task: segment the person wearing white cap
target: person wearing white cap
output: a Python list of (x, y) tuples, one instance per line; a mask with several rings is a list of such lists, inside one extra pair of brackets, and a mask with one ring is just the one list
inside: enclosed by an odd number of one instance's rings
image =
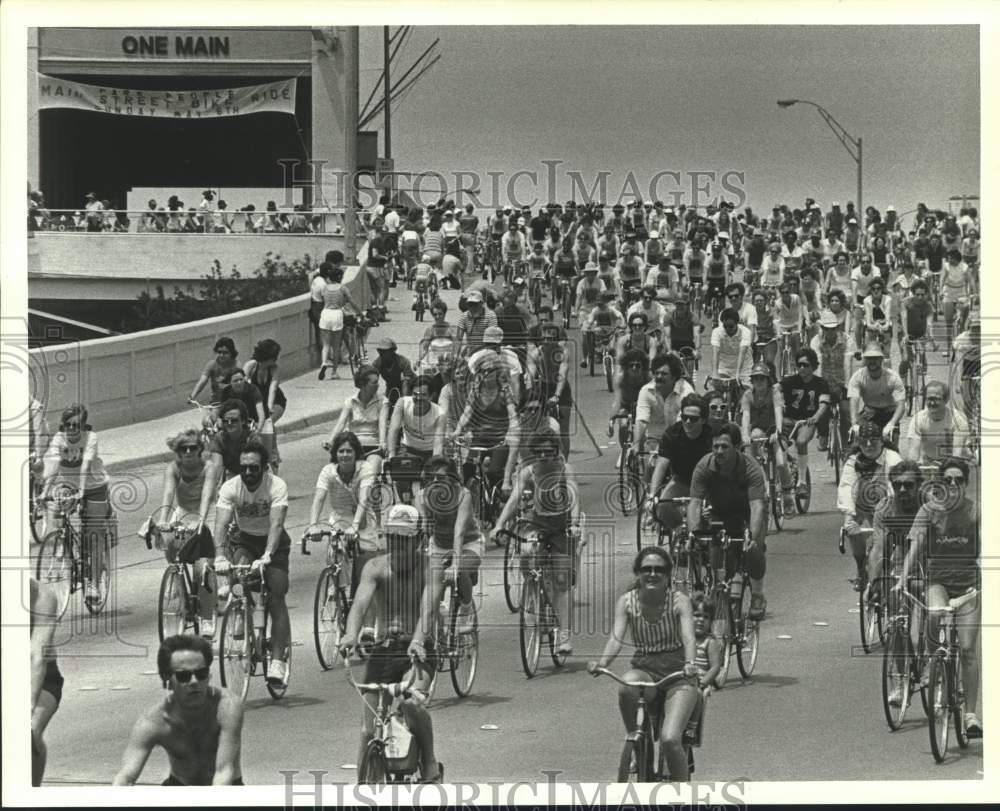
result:
[(897, 374), (890, 369), (883, 367), (884, 353), (877, 343), (871, 343), (865, 350), (862, 356), (865, 364), (852, 375), (847, 385), (847, 395), (850, 400), (850, 409), (852, 429), (855, 433), (862, 418), (874, 421), (882, 430), (883, 435), (888, 441), (897, 427), (905, 410), (905, 388), (903, 382)]
[[(377, 614), (388, 619), (383, 629), (393, 635), (378, 640), (366, 664), (363, 682), (407, 683), (413, 668), (417, 668), (412, 689), (426, 691), (436, 668), (435, 650), (427, 643), (428, 633), (425, 605), (429, 603), (429, 580), (422, 550), (424, 537), (419, 513), (413, 506), (397, 504), (390, 509), (384, 524), (388, 554), (376, 557), (364, 566), (340, 645), (341, 653), (346, 656), (356, 647), (363, 619), (370, 606), (375, 605)], [(400, 709), (420, 748), (422, 782), (441, 782), (443, 767), (435, 758), (432, 722), (424, 703), (415, 698), (400, 701)], [(362, 711), (362, 725), (358, 763), (362, 763), (367, 744), (373, 733), (374, 708), (383, 697), (373, 693), (364, 693), (365, 706)]]
[(494, 360), (499, 359), (508, 372), (508, 381), (516, 401), (520, 403), (521, 376), (523, 372), (523, 367), (517, 353), (508, 346), (504, 346), (504, 333), (501, 327), (488, 327), (483, 334), (482, 348), (469, 356), (467, 363), (471, 373), (475, 375), (482, 371), (487, 371)]
[[(846, 397), (846, 385), (853, 372), (855, 347), (853, 338), (849, 331), (841, 330), (838, 316), (828, 310), (821, 313), (819, 323), (822, 332), (811, 339), (810, 347), (816, 355), (819, 362), (815, 374), (823, 378), (829, 385), (830, 409)], [(819, 450), (823, 451), (828, 448), (829, 426), (829, 413), (825, 413), (818, 422)], [(842, 438), (846, 438), (849, 415), (843, 407), (840, 411)]]
[(576, 284), (576, 317), (579, 324), (583, 323), (586, 315), (597, 305), (601, 294), (607, 289), (605, 284), (598, 276), (600, 268), (595, 262), (589, 261), (583, 266), (582, 279)]

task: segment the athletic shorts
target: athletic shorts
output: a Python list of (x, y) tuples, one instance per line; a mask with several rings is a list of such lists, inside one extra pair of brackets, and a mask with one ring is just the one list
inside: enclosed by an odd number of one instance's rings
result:
[[(240, 549), (245, 550), (251, 561), (259, 559), (263, 554), (266, 547), (267, 537), (253, 535), (240, 531), (231, 553), (231, 559), (236, 563), (236, 556)], [(270, 566), (285, 572), (289, 572), (289, 557), (291, 545), (291, 540), (286, 531), (282, 530), (278, 545), (272, 557)]]
[(344, 326), (344, 311), (339, 308), (324, 308), (319, 317), (319, 325), (320, 329), (326, 330), (334, 332), (342, 330)]
[(61, 702), (64, 680), (62, 675), (55, 660), (48, 660), (46, 663), (46, 668), (41, 689), (46, 692), (50, 693), (56, 701), (57, 705)]
[[(364, 681), (388, 684), (401, 682), (410, 668), (410, 659), (407, 652), (411, 639), (397, 637), (385, 641), (375, 647), (367, 661), (364, 677)], [(437, 668), (437, 658), (432, 640), (426, 639), (424, 645), (426, 656), (420, 667), (425, 676), (431, 677)]]

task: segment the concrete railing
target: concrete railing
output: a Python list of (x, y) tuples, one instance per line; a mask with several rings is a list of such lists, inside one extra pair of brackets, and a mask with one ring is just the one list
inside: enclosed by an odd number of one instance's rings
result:
[[(34, 395), (45, 404), (50, 426), (57, 427), (61, 410), (75, 401), (86, 404), (94, 421), (107, 428), (140, 422), (180, 411), (207, 362), (214, 357), (212, 347), (219, 336), (231, 336), (239, 352), (238, 363), (249, 360), (256, 341), (271, 337), (281, 345), (280, 365), (282, 377), (289, 378), (309, 369), (312, 328), (307, 319), (309, 293), (283, 301), (212, 318), (130, 334), (35, 349), (30, 352)], [(345, 279), (358, 303), (367, 303), (367, 279), (358, 276), (358, 268), (348, 268)], [(206, 388), (200, 397), (205, 403), (210, 396)]]

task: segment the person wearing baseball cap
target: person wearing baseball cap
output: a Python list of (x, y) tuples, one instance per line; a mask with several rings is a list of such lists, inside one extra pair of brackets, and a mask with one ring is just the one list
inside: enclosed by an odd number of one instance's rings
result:
[(481, 348), (484, 331), (489, 327), (498, 327), (498, 322), (496, 314), (486, 306), (484, 294), (482, 289), (473, 287), (468, 290), (465, 295), (466, 308), (458, 320), (456, 327), (458, 345), (470, 353), (476, 351)]
[[(597, 277), (601, 270), (597, 263), (588, 260), (583, 269), (583, 277), (577, 284), (575, 294), (577, 323), (582, 323), (588, 313), (597, 305), (600, 295), (608, 289), (604, 281)], [(586, 359), (581, 363), (586, 366)]]
[[(426, 692), (437, 666), (433, 643), (428, 644), (423, 622), (423, 606), (429, 598), (430, 583), (426, 580), (421, 552), (423, 538), (420, 513), (413, 506), (398, 504), (391, 507), (383, 520), (388, 553), (370, 560), (361, 571), (359, 585), (347, 619), (345, 632), (340, 643), (340, 652), (346, 658), (356, 646), (363, 619), (367, 611), (377, 605), (394, 605), (393, 636), (376, 640), (376, 646), (366, 662), (364, 682), (398, 683), (410, 681), (411, 667), (416, 667), (413, 688)], [(402, 700), (403, 711), (421, 752), (421, 776), (423, 782), (442, 782), (443, 770), (434, 753), (432, 720), (425, 706), (415, 699)], [(373, 732), (374, 709), (380, 699), (375, 693), (364, 693), (366, 706), (362, 708), (362, 743), (357, 762), (362, 763), (365, 747)], [(418, 660), (411, 665), (411, 656)]]
[(868, 538), (860, 532), (862, 528), (872, 526), (876, 505), (892, 493), (888, 472), (903, 461), (898, 453), (884, 444), (883, 431), (876, 422), (864, 418), (856, 427), (857, 445), (849, 454), (844, 464), (837, 495), (837, 506), (843, 517), (843, 532), (848, 539), (856, 565), (857, 578), (854, 584), (855, 591), (861, 592), (866, 588), (868, 580), (867, 565)]
[(905, 387), (899, 376), (889, 368), (883, 367), (884, 353), (876, 341), (868, 345), (862, 356), (864, 365), (852, 375), (847, 385), (847, 395), (850, 401), (850, 412), (853, 432), (855, 432), (862, 418), (870, 420), (880, 426), (886, 440), (890, 439), (899, 424), (905, 409)]
[(378, 357), (372, 362), (372, 366), (384, 381), (390, 410), (394, 407), (400, 396), (409, 393), (409, 385), (415, 375), (410, 360), (398, 353), (396, 342), (391, 338), (387, 336), (380, 339), (376, 347)]

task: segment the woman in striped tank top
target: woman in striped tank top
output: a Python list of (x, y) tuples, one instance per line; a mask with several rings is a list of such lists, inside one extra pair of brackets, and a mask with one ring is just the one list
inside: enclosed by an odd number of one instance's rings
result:
[[(588, 670), (596, 676), (596, 667), (608, 667), (621, 650), (629, 629), (636, 650), (624, 679), (631, 681), (652, 681), (682, 669), (688, 677), (697, 677), (695, 636), (691, 600), (685, 593), (670, 589), (672, 562), (664, 547), (646, 547), (635, 557), (632, 571), (637, 577), (635, 585), (617, 600), (612, 633), (599, 660), (590, 663)], [(700, 704), (700, 691), (694, 682), (680, 681), (666, 689), (661, 718), (660, 741), (667, 761), (670, 780), (689, 780), (688, 764), (682, 743), (683, 733)], [(636, 688), (620, 687), (619, 692), (619, 707), (627, 733), (634, 733), (639, 694)], [(655, 706), (654, 691), (648, 690), (645, 697), (649, 706)]]

